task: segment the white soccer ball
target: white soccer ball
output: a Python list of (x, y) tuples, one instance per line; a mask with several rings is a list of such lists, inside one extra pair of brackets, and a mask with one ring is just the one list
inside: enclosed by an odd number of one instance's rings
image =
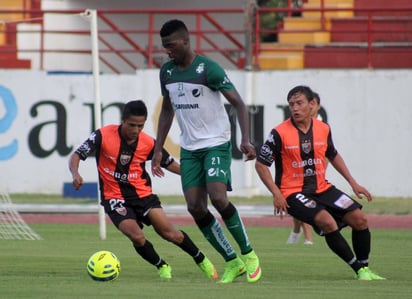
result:
[(120, 262), (116, 255), (109, 251), (103, 250), (104, 251), (99, 251), (93, 254), (89, 259), (87, 263), (87, 271), (89, 275), (93, 280), (98, 281), (102, 281), (102, 282), (115, 280), (119, 276), (120, 272)]

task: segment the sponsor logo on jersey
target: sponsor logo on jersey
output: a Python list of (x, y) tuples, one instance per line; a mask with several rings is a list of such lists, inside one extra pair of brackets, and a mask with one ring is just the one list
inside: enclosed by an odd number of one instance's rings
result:
[(208, 176), (212, 177), (214, 176), (218, 176), (218, 172), (217, 169), (213, 168), (209, 168), (211, 169), (208, 169)]
[(353, 200), (349, 197), (347, 195), (343, 194), (334, 202), (335, 205), (343, 209), (345, 209), (352, 205), (353, 204)]
[(268, 145), (265, 144), (261, 147), (260, 152), (261, 155), (267, 157), (265, 156), (270, 156), (272, 155), (272, 151)]
[(197, 103), (195, 104), (174, 104), (174, 107), (175, 111), (178, 110), (195, 109), (199, 109), (199, 105)]
[(106, 167), (107, 168), (103, 168), (103, 171), (108, 174), (112, 176), (116, 179), (122, 182), (128, 182), (129, 179), (134, 179), (138, 178), (138, 174), (136, 173), (123, 173), (115, 171), (114, 171)]
[(318, 158), (313, 158), (315, 159), (310, 158), (309, 159), (300, 161), (293, 161), (292, 163), (292, 167), (295, 168), (302, 168), (307, 166), (311, 166), (315, 165), (322, 164), (322, 159)]
[(198, 97), (202, 95), (203, 95), (203, 89), (201, 88), (199, 89), (195, 88), (197, 89), (193, 89), (192, 92), (193, 97), (197, 98)]

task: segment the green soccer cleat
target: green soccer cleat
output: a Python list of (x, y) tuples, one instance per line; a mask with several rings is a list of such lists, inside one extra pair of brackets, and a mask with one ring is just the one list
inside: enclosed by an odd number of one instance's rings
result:
[(166, 280), (170, 280), (172, 277), (172, 269), (170, 265), (166, 264), (163, 264), (158, 270), (158, 271), (160, 278)]
[(370, 273), (367, 267), (362, 267), (357, 271), (356, 278), (359, 280), (364, 281), (368, 281), (372, 280)]
[(373, 280), (386, 280), (386, 278), (382, 277), (377, 274), (373, 272), (367, 267), (365, 267), (367, 270), (372, 281)]
[(242, 256), (243, 259), (245, 263), (246, 267), (247, 277), (247, 281), (252, 283), (253, 282), (257, 282), (261, 277), (262, 273), (259, 261), (259, 259), (255, 252), (253, 250), (249, 253)]
[(197, 264), (198, 266), (207, 278), (217, 279), (218, 275), (217, 276), (217, 271), (215, 267), (209, 259), (205, 256), (202, 262), (201, 262)]
[(232, 260), (227, 262), (226, 265), (223, 276), (219, 282), (225, 284), (234, 282), (232, 281), (246, 272), (245, 265), (243, 261), (238, 257), (236, 257), (236, 258)]

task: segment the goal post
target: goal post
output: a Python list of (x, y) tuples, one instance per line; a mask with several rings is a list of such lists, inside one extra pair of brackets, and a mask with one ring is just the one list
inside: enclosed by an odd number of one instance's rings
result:
[[(94, 109), (95, 129), (100, 128), (102, 124), (101, 107), (100, 79), (99, 53), (98, 40), (98, 31), (97, 10), (87, 9), (84, 14), (90, 21), (91, 44), (92, 54), (92, 68), (94, 87), (94, 92), (95, 98), (94, 105)], [(97, 193), (98, 207), (99, 231), (101, 240), (106, 239), (106, 229), (105, 214), (103, 206), (100, 205), (100, 194), (99, 189)]]

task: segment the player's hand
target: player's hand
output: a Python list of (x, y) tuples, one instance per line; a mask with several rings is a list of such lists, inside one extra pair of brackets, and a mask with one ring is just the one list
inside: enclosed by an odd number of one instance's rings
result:
[(244, 153), (246, 157), (245, 161), (247, 161), (252, 160), (256, 158), (256, 151), (254, 146), (249, 142), (243, 142), (240, 146), (240, 150)]
[(284, 217), (282, 216), (287, 215), (287, 209), (289, 206), (287, 203), (286, 199), (283, 196), (279, 195), (273, 197), (274, 212), (275, 216), (278, 215), (279, 215), (282, 220), (283, 218)]
[(164, 176), (164, 172), (160, 165), (160, 161), (162, 160), (162, 153), (161, 151), (159, 152), (155, 152), (152, 158), (151, 166), (152, 174), (153, 175), (158, 177), (162, 177)]
[(79, 190), (82, 186), (84, 182), (82, 177), (78, 174), (73, 177), (73, 179), (72, 184), (75, 190)]
[(363, 198), (363, 194), (367, 198), (368, 202), (372, 201), (372, 196), (368, 190), (364, 187), (355, 182), (355, 183), (352, 184), (352, 187), (353, 191), (355, 194), (359, 199)]

